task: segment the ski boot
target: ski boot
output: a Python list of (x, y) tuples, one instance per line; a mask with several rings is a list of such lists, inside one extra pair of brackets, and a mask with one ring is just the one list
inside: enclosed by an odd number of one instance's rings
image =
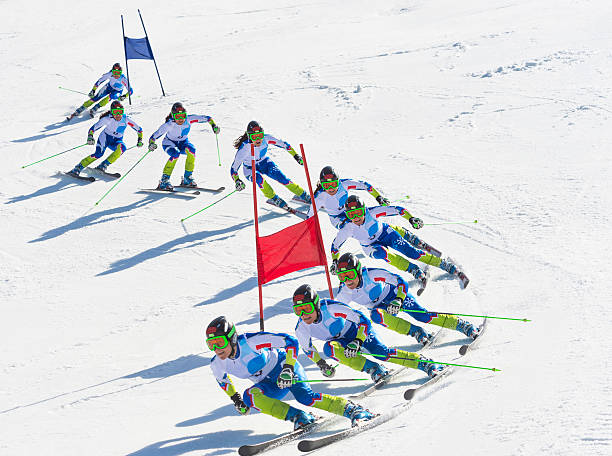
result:
[(425, 346), (433, 336), (433, 334), (428, 333), (422, 328), (416, 325), (411, 324), (409, 331), (407, 335), (413, 337), (420, 343)]
[(75, 110), (76, 111), (66, 118), (66, 121), (69, 121), (75, 117), (76, 117), (82, 113), (85, 109), (83, 106), (81, 106)]
[(100, 105), (96, 104), (89, 112), (89, 114), (91, 118), (94, 118), (97, 112), (100, 108)]
[(169, 180), (170, 176), (166, 174), (162, 174), (162, 176), (157, 188), (159, 190), (173, 191), (174, 189)]
[(79, 176), (81, 171), (84, 169), (84, 166), (79, 163), (70, 171), (66, 174), (70, 174), (75, 176)]
[(111, 164), (110, 163), (108, 160), (104, 160), (103, 162), (98, 165), (95, 169), (100, 170), (98, 171), (106, 172), (107, 167)]
[(286, 421), (290, 421), (294, 423), (294, 430), (297, 430), (315, 422), (315, 418), (312, 414), (293, 407), (290, 407), (285, 418)]
[(371, 420), (375, 416), (368, 410), (363, 408), (361, 405), (353, 403), (352, 401), (347, 401), (344, 411), (343, 416), (351, 419), (352, 426), (356, 426), (359, 421), (366, 421)]
[(286, 202), (281, 198), (277, 195), (275, 194), (271, 199), (272, 204), (273, 204), (280, 208), (287, 208), (288, 206)]
[(191, 174), (190, 174), (182, 177), (181, 182), (181, 186), (188, 187), (197, 187), (197, 184), (191, 176)]
[(450, 258), (446, 258), (441, 260), (439, 267), (447, 272), (452, 275), (456, 276), (460, 281), (464, 289), (469, 284), (469, 278), (454, 264)]
[(413, 275), (413, 276), (421, 285), (422, 290), (426, 287), (427, 283), (427, 275), (416, 265), (412, 263), (408, 266), (407, 272), (408, 272)]
[(443, 370), (443, 366), (438, 364), (432, 363), (426, 361), (432, 361), (432, 360), (421, 355), (420, 360), (417, 366), (417, 369), (424, 371), (430, 378), (434, 378)]
[(470, 338), (475, 339), (478, 337), (480, 331), (470, 323), (459, 318), (455, 329), (460, 332), (461, 332)]
[(304, 192), (300, 195), (296, 197), (305, 203), (310, 205), (311, 203), (311, 199), (310, 195), (307, 194), (306, 191), (302, 191)]
[(363, 371), (370, 375), (372, 379), (376, 384), (379, 380), (389, 374), (389, 371), (383, 366), (370, 360), (366, 360), (366, 362), (364, 366)]

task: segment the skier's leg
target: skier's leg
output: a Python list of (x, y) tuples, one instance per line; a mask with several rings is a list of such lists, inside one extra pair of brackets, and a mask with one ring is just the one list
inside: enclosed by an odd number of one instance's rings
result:
[[(313, 407), (339, 415), (343, 414), (345, 407), (348, 401), (342, 398), (320, 393), (315, 393), (311, 388), (309, 384), (305, 382), (296, 382), (290, 389), (296, 400), (301, 404)], [(299, 380), (307, 380), (307, 377), (302, 366), (299, 362), (296, 362), (294, 369), (294, 375)]]
[(114, 149), (112, 153), (102, 162), (95, 168), (102, 171), (106, 171), (107, 167), (111, 164), (115, 162), (126, 150), (126, 146), (122, 140), (115, 140), (108, 144), (108, 148)]
[(198, 186), (195, 182), (192, 177), (195, 165), (196, 152), (196, 148), (190, 142), (186, 141), (184, 145), (182, 145), (182, 150), (186, 155), (185, 168), (184, 175), (182, 179), (182, 185), (189, 186)]
[(162, 175), (157, 189), (172, 190), (173, 188), (169, 180), (178, 159), (180, 155), (180, 151), (175, 145), (171, 144), (167, 144), (161, 143), (165, 151), (169, 156), (169, 158), (165, 165), (163, 169)]
[(266, 157), (265, 159), (260, 162), (260, 171), (283, 185), (298, 197), (309, 203), (310, 198), (302, 187), (296, 184), (286, 177), (280, 169), (273, 161)]
[[(340, 340), (336, 340), (334, 341), (327, 341), (323, 347), (325, 355), (355, 370), (359, 371), (363, 371), (366, 363), (366, 358), (362, 355), (358, 355), (353, 358), (347, 358), (344, 354), (344, 346), (340, 342)], [(347, 340), (346, 343), (351, 342)]]
[(91, 117), (95, 117), (94, 116), (99, 109), (109, 103), (110, 99), (110, 95), (106, 95), (95, 105), (93, 107), (90, 111), (90, 112)]
[(100, 134), (96, 143), (96, 148), (94, 153), (82, 159), (70, 172), (79, 176), (80, 172), (90, 164), (101, 157), (108, 146), (107, 144), (108, 138), (104, 132)]
[(268, 382), (260, 382), (246, 389), (243, 394), (243, 399), (247, 406), (254, 408), (266, 414), (282, 420), (284, 421), (290, 408), (289, 404), (271, 396), (272, 385)]

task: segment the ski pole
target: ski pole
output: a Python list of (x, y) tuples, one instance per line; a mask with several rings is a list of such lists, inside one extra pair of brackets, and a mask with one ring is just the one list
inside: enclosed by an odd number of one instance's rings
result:
[(472, 221), (456, 221), (448, 222), (428, 223), (424, 223), (425, 226), (441, 225), (450, 224), (461, 224), (478, 223), (477, 219)]
[(309, 380), (295, 380), (294, 378), (294, 383), (306, 383), (325, 382), (336, 382), (357, 381), (367, 381), (372, 379), (362, 378), (349, 378), (347, 379), (331, 379)]
[(64, 90), (73, 92), (78, 93), (83, 95), (88, 96), (88, 94), (83, 92), (78, 91), (71, 89), (65, 88), (60, 86), (57, 88)]
[[(94, 204), (97, 205), (116, 187), (133, 169), (151, 152), (151, 151), (152, 150), (148, 150), (127, 172), (119, 178), (117, 182)], [(130, 149), (134, 147), (133, 145)]]
[(392, 201), (392, 203), (394, 203), (406, 200), (410, 198), (410, 196), (409, 195), (405, 195), (405, 196), (399, 199)]
[(226, 198), (230, 196), (238, 190), (235, 190), (230, 193), (226, 195), (218, 200), (214, 202), (202, 209), (182, 219), (181, 218), (181, 222), (205, 210), (221, 201)]
[(218, 134), (215, 134), (217, 148), (218, 152), (218, 156), (219, 166), (221, 166), (220, 157), (219, 145), (218, 140)]
[[(476, 366), (448, 363), (436, 361), (417, 358), (409, 358), (390, 356), (388, 358), (392, 358), (394, 359), (415, 361), (431, 363), (432, 364), (439, 364), (452, 366), (472, 368), (475, 369), (490, 370), (496, 372), (501, 371), (501, 369)], [(363, 353), (364, 355), (368, 355), (372, 356), (377, 357), (387, 358), (387, 356), (385, 355), (367, 354)]]
[(458, 316), (479, 317), (489, 319), (496, 319), (511, 320), (516, 321), (531, 322), (532, 320), (524, 318), (517, 318), (503, 317), (491, 316), (477, 315), (465, 314), (445, 312), (427, 311), (420, 310), (416, 310), (400, 309), (404, 312), (413, 313), (426, 313), (439, 314)]
[(22, 169), (35, 164), (46, 160), (65, 153), (84, 146), (88, 144), (85, 143), (80, 145), (64, 151), (50, 156), (44, 158), (35, 162), (27, 164), (23, 166), (22, 165)]

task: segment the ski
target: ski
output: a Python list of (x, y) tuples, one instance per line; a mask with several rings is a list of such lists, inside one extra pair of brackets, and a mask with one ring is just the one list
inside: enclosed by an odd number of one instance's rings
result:
[(429, 268), (426, 268), (424, 272), (425, 274), (425, 276), (422, 280), (421, 278), (421, 286), (417, 291), (417, 296), (421, 296), (421, 295), (425, 289), (429, 280), (430, 275)]
[(478, 337), (470, 342), (470, 343), (462, 345), (459, 349), (459, 351), (460, 355), (464, 356), (469, 350), (475, 348), (478, 344), (481, 339), (484, 332), (485, 331), (488, 319), (485, 318), (482, 324), (479, 328), (479, 333)]
[(405, 390), (404, 395), (403, 394), (405, 400), (409, 401), (413, 399), (416, 393), (421, 391), (426, 388), (430, 387), (434, 384), (438, 382), (443, 378), (447, 376), (451, 373), (453, 369), (449, 366), (444, 368), (433, 378), (429, 378), (423, 383), (416, 388), (412, 388)]
[(277, 206), (271, 199), (269, 199), (265, 202), (273, 206), (283, 210), (296, 216), (304, 220), (308, 218), (307, 214), (303, 212), (289, 206), (288, 205), (284, 207)]
[(469, 283), (469, 278), (462, 272), (458, 272), (457, 275), (461, 283), (463, 289), (465, 289)]
[(219, 193), (226, 189), (225, 188), (224, 186), (220, 187), (216, 189), (211, 188), (197, 187), (193, 187), (178, 185), (180, 186), (175, 186), (175, 188), (188, 189), (213, 193)]
[(432, 246), (425, 242), (420, 240), (419, 245), (416, 247), (422, 250), (424, 250), (433, 255), (433, 256), (440, 257), (442, 256), (442, 252), (436, 249)]
[(100, 169), (96, 168), (87, 168), (88, 171), (97, 173), (101, 175), (117, 179), (121, 177), (121, 174), (119, 173), (109, 173)]
[(269, 450), (294, 440), (300, 437), (311, 433), (319, 429), (331, 421), (332, 417), (318, 418), (314, 423), (272, 439), (257, 444), (249, 445), (243, 445), (239, 447), (238, 452), (241, 456), (250, 456)]
[(298, 197), (299, 196), (294, 195), (291, 201), (295, 202), (298, 204), (309, 206), (311, 204), (307, 202)]
[(190, 192), (186, 192), (174, 190), (170, 191), (171, 190), (149, 189), (139, 189), (140, 192), (156, 194), (161, 195), (181, 197), (191, 199), (195, 197), (201, 193), (198, 191)]
[(69, 172), (63, 172), (63, 174), (64, 174), (77, 179), (86, 181), (93, 182), (96, 180), (95, 177), (89, 176), (82, 176)]

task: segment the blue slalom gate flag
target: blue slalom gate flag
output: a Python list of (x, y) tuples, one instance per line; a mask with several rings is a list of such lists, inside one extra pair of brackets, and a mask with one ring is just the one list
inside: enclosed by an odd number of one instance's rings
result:
[(153, 54), (147, 37), (143, 38), (132, 38), (124, 37), (125, 43), (125, 49), (126, 59), (135, 59), (154, 60)]

